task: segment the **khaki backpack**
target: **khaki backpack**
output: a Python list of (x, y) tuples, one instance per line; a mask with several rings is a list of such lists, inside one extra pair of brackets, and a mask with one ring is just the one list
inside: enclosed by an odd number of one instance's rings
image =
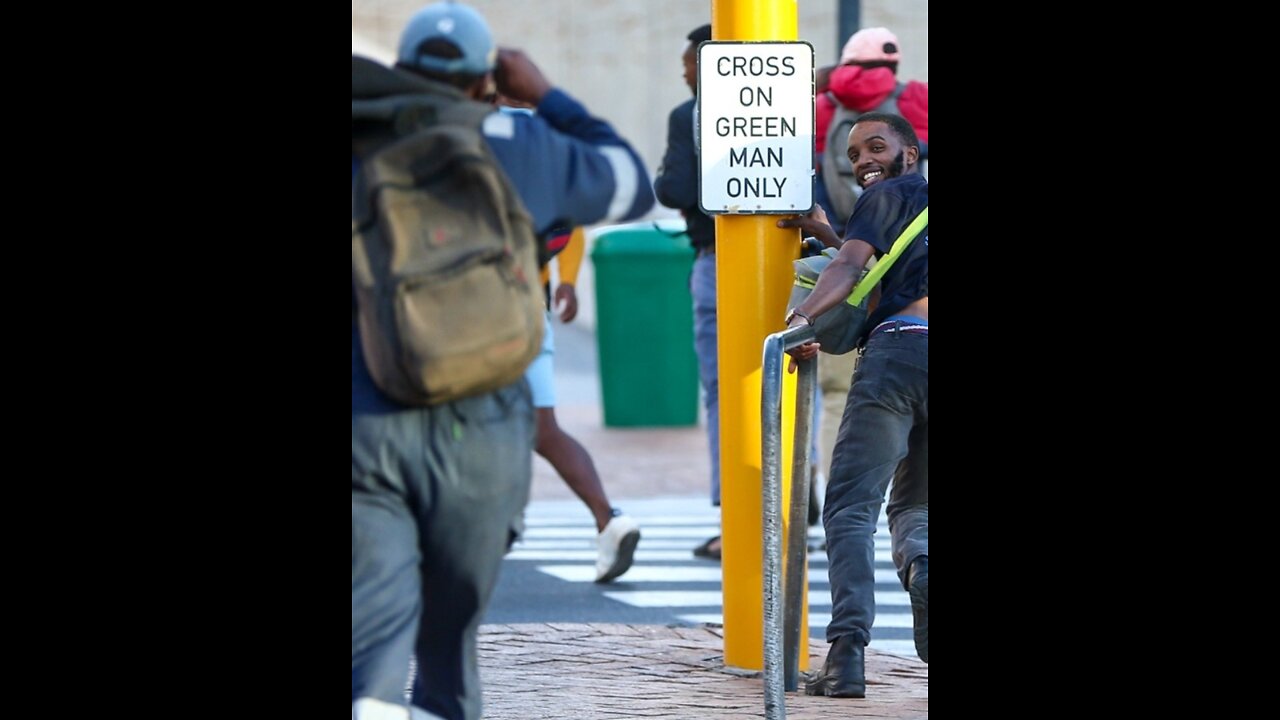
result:
[[(376, 385), (390, 397), (406, 405), (433, 405), (490, 391), (517, 381), (541, 349), (544, 313), (537, 261), (537, 242), (530, 217), (479, 130), (491, 107), (469, 100), (452, 88), (423, 80), (385, 75), (395, 71), (353, 56), (353, 151), (363, 158), (352, 184), (352, 277), (356, 292), (363, 353)], [(421, 86), (409, 94), (377, 95), (400, 82)], [(422, 86), (439, 92), (421, 93)]]

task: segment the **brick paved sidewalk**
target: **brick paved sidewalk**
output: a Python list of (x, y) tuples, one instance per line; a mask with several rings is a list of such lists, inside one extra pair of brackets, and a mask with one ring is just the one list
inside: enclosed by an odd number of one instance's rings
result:
[[(588, 720), (655, 718), (674, 720), (735, 720), (764, 717), (763, 680), (759, 673), (748, 673), (724, 667), (722, 629), (716, 626), (672, 627), (652, 625), (539, 623), (482, 626), (479, 641), (479, 660), (484, 692), (485, 718), (491, 720), (583, 719)], [(928, 718), (928, 666), (918, 660), (875, 652), (874, 647), (867, 649), (867, 699), (841, 699), (805, 696), (802, 691), (786, 694), (787, 720), (815, 720), (829, 718)], [(825, 641), (810, 639), (810, 668), (820, 668), (829, 646)]]

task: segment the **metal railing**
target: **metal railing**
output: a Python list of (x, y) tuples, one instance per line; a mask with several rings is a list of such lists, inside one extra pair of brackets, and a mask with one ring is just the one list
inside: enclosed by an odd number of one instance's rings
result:
[(766, 720), (786, 720), (785, 691), (797, 690), (801, 648), (799, 644), (804, 601), (810, 471), (809, 464), (813, 400), (816, 380), (816, 358), (798, 362), (791, 491), (789, 510), (785, 580), (782, 576), (782, 445), (781, 390), (787, 350), (814, 340), (814, 329), (808, 325), (768, 335), (764, 342), (762, 388), (762, 471), (764, 559), (764, 693)]

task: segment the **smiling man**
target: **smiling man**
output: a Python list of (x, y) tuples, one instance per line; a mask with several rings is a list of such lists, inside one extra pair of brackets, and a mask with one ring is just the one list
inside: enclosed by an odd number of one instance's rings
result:
[[(825, 634), (832, 645), (822, 670), (806, 684), (806, 694), (839, 697), (865, 697), (864, 647), (870, 642), (875, 613), (874, 528), (889, 485), (893, 481), (888, 513), (893, 559), (912, 604), (915, 644), (921, 659), (928, 663), (928, 231), (927, 224), (881, 278), (881, 302), (871, 314), (859, 343), (861, 353), (835, 445), (823, 513), (828, 549), (833, 616)], [(848, 137), (848, 155), (863, 193), (856, 202), (841, 242), (818, 209), (808, 216), (779, 220), (778, 227), (798, 228), (841, 250), (819, 277), (812, 293), (787, 316), (788, 327), (809, 323), (848, 297), (871, 255), (883, 256), (928, 203), (928, 183), (919, 172), (920, 144), (910, 124), (898, 115), (871, 112), (858, 118)], [(796, 360), (815, 357), (820, 345), (811, 342), (788, 351)]]

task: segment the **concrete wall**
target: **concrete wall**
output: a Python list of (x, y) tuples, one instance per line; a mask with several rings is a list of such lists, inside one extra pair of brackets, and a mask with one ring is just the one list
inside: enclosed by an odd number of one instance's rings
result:
[[(665, 147), (666, 119), (670, 109), (690, 96), (682, 76), (681, 56), (689, 30), (710, 20), (711, 0), (469, 0), (488, 20), (499, 44), (524, 49), (553, 83), (581, 100), (592, 113), (608, 120), (638, 151), (652, 174), (658, 169)], [(928, 0), (862, 0), (861, 26), (887, 26), (898, 35), (904, 48), (899, 77), (928, 81)], [(353, 51), (380, 47), (392, 58), (403, 24), (426, 0), (352, 0)], [(835, 38), (838, 0), (797, 0), (800, 38), (813, 44), (817, 67), (836, 62), (845, 38)], [(593, 327), (595, 318), (591, 266), (588, 254), (578, 285), (582, 307), (580, 322)], [(653, 218), (679, 217), (675, 211), (658, 206), (652, 214)]]

